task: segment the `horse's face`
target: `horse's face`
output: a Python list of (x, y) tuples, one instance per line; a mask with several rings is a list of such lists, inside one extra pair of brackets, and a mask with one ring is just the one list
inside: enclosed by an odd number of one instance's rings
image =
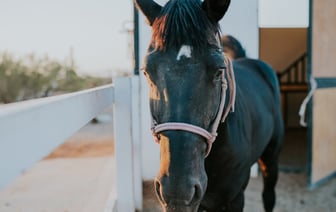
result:
[[(183, 46), (178, 50), (176, 49), (165, 52), (155, 51), (150, 53), (147, 58), (147, 63), (145, 72), (150, 86), (150, 108), (154, 120), (157, 124), (174, 122), (191, 124), (202, 128), (211, 131), (212, 124), (217, 116), (221, 98), (221, 79), (224, 65), (222, 52), (217, 49), (213, 49), (205, 50), (202, 54), (192, 51), (193, 47)], [(196, 207), (205, 191), (207, 179), (204, 167), (204, 159), (208, 146), (205, 138), (197, 134), (181, 130), (166, 130), (159, 133), (159, 138), (161, 157), (160, 170), (156, 180), (156, 186), (157, 192), (162, 203), (169, 205), (190, 206)], [(179, 56), (186, 50), (185, 55)]]
[[(219, 112), (221, 100), (223, 70), (225, 66), (218, 35), (217, 21), (222, 17), (227, 9), (229, 1), (206, 1), (202, 3), (197, 0), (183, 1), (172, 1), (166, 4), (163, 8), (151, 0), (140, 0), (136, 3), (144, 13), (153, 29), (153, 36), (145, 62), (144, 73), (147, 77), (150, 88), (150, 107), (154, 124), (175, 123), (186, 123), (210, 131)], [(173, 126), (160, 131), (155, 136), (160, 145), (160, 169), (155, 182), (157, 195), (165, 211), (196, 211), (205, 192), (207, 183), (207, 178), (204, 166), (204, 161), (208, 148), (206, 138), (189, 130), (177, 129)], [(203, 20), (197, 20), (200, 16)], [(215, 12), (210, 9), (215, 8)]]

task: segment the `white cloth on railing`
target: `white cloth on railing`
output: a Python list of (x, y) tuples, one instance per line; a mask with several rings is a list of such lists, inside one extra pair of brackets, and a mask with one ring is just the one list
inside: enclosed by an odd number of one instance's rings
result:
[(312, 75), (310, 78), (310, 84), (311, 88), (308, 94), (303, 101), (300, 107), (299, 113), (300, 119), (300, 125), (304, 127), (307, 127), (307, 122), (305, 120), (306, 108), (309, 101), (312, 97), (314, 93), (317, 88), (317, 83), (314, 77)]

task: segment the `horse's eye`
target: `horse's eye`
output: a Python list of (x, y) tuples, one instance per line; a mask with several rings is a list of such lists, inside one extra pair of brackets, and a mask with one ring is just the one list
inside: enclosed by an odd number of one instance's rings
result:
[(217, 70), (215, 76), (215, 80), (221, 80), (222, 78), (223, 73), (224, 75), (224, 68), (221, 68)]

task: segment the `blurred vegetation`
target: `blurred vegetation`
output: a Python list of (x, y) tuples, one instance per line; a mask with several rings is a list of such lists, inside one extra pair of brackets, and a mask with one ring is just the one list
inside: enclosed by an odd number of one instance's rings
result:
[(75, 66), (72, 58), (69, 59), (69, 64), (48, 58), (47, 56), (40, 58), (38, 58), (32, 54), (21, 58), (16, 58), (11, 54), (6, 52), (1, 54), (0, 55), (0, 103), (8, 103), (25, 100), (49, 96), (61, 93), (73, 92), (106, 84), (111, 83), (112, 79), (110, 78), (104, 78), (88, 76), (79, 76), (76, 72), (76, 66)]

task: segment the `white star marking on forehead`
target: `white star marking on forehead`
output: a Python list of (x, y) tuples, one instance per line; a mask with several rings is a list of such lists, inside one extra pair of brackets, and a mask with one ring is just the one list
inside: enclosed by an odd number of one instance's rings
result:
[(188, 58), (191, 58), (191, 53), (192, 49), (191, 51), (191, 46), (186, 45), (182, 45), (177, 55), (177, 56), (176, 60), (180, 60), (182, 56), (184, 56)]

